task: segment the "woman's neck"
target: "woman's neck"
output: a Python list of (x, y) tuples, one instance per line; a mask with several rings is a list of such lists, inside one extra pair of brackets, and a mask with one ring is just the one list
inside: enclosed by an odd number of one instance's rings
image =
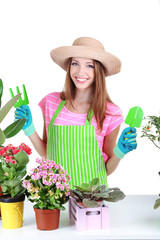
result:
[(72, 101), (75, 102), (78, 104), (80, 104), (89, 103), (90, 105), (91, 99), (91, 90), (89, 89), (85, 90), (87, 89), (83, 90), (84, 89), (80, 90), (76, 90), (75, 99)]
[(79, 113), (83, 114), (81, 113), (88, 113), (88, 112), (90, 108), (91, 97), (91, 93), (90, 89), (86, 90), (85, 88), (85, 91), (81, 90), (77, 90), (76, 93), (75, 98), (76, 99), (72, 100), (72, 105), (67, 101), (66, 105), (67, 109), (71, 111), (72, 112)]

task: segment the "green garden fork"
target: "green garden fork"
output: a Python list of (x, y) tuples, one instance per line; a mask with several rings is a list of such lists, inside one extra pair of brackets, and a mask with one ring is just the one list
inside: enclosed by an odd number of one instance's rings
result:
[[(29, 99), (28, 98), (26, 89), (24, 84), (22, 85), (24, 98), (23, 101), (21, 95), (19, 99), (14, 106), (15, 108), (19, 107), (23, 105), (28, 105), (29, 103)], [(12, 88), (9, 89), (12, 99), (14, 96), (12, 89)], [(17, 94), (21, 93), (20, 92), (18, 85), (16, 88)]]

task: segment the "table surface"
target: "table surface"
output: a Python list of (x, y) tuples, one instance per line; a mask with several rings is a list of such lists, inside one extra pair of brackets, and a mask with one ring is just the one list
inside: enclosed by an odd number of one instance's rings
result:
[(33, 205), (27, 200), (25, 200), (24, 209), (24, 220), (23, 227), (16, 229), (6, 229), (2, 228), (2, 222), (0, 219), (0, 238), (5, 240), (10, 239), (14, 240), (34, 239), (38, 239), (40, 240), (46, 238), (51, 238), (60, 240), (61, 239), (126, 239), (160, 239), (160, 209), (154, 210), (153, 207), (154, 203), (157, 198), (157, 195), (128, 195), (125, 199), (116, 203), (106, 203), (109, 207), (109, 214), (110, 224), (109, 229), (105, 230), (100, 230), (78, 231), (73, 223), (71, 225), (68, 215), (68, 204), (65, 205), (66, 209), (65, 211), (61, 211), (60, 216), (60, 222), (59, 229), (50, 231), (42, 231), (37, 229), (35, 219), (35, 214), (33, 209)]

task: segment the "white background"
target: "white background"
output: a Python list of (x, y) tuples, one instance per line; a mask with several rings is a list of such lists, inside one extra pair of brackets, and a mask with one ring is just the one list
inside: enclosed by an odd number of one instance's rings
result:
[[(38, 133), (41, 137), (43, 127), (42, 114), (40, 109), (37, 104), (44, 96), (50, 92), (63, 90), (65, 72), (52, 61), (50, 57), (50, 51), (54, 48), (65, 45), (71, 45), (75, 39), (82, 36), (86, 36), (96, 38), (104, 44), (106, 50), (114, 54), (122, 60), (122, 72), (106, 79), (108, 91), (112, 99), (121, 109), (125, 118), (131, 107), (139, 105), (143, 109), (145, 116), (154, 114), (158, 115), (160, 111), (159, 99), (160, 83), (159, 85), (160, 75), (160, 2), (157, 0), (85, 0), (78, 1), (72, 0), (13, 0), (0, 0), (0, 76), (4, 84), (3, 105), (10, 99), (9, 88), (12, 87), (15, 93), (16, 86), (21, 87), (23, 83), (26, 85), (35, 126)], [(157, 175), (160, 170), (160, 150), (155, 148), (147, 139), (141, 138), (141, 129), (138, 129), (138, 146), (137, 150), (128, 154), (121, 161), (117, 169), (108, 179), (110, 187), (116, 186), (121, 188), (127, 194), (158, 194), (160, 191), (160, 177)], [(12, 143), (16, 145), (23, 142), (32, 147), (28, 138), (22, 132), (4, 143)], [(2, 130), (14, 120), (14, 110), (13, 108), (1, 125)], [(33, 148), (33, 153), (30, 158), (29, 169), (35, 165), (35, 159), (38, 155)]]

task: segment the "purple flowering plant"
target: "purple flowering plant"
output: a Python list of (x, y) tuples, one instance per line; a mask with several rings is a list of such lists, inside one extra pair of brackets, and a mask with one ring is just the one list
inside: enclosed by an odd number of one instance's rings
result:
[(66, 170), (59, 164), (57, 164), (53, 161), (46, 159), (42, 157), (43, 158), (37, 158), (36, 161), (39, 165), (36, 168), (32, 169), (30, 174), (26, 176), (26, 177), (23, 181), (23, 186), (26, 190), (25, 194), (26, 194), (28, 199), (32, 202), (35, 203), (34, 208), (45, 209), (54, 209), (65, 210), (64, 204), (69, 200), (70, 190), (70, 185), (69, 183), (71, 179)]

